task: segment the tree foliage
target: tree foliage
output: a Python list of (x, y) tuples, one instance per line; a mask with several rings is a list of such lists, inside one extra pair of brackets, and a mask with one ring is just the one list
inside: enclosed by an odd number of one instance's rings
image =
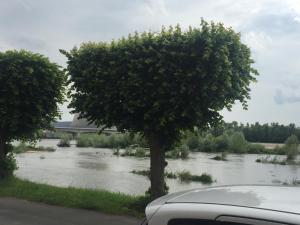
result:
[(63, 99), (63, 87), (65, 80), (64, 74), (56, 64), (52, 63), (45, 57), (39, 54), (35, 54), (24, 50), (19, 51), (12, 51), (0, 52), (0, 160), (4, 160), (5, 155), (9, 150), (8, 144), (14, 140), (34, 140), (36, 130), (50, 127), (50, 123), (59, 115), (58, 107), (57, 103), (62, 103)]
[(79, 48), (73, 48), (70, 52), (62, 51), (67, 57), (71, 88), (70, 94), (72, 98), (70, 106), (74, 108), (73, 112), (80, 113), (80, 116), (97, 125), (115, 126), (122, 131), (140, 132), (147, 138), (151, 149), (157, 148), (163, 152), (168, 149), (180, 138), (182, 130), (191, 130), (196, 126), (200, 128), (205, 128), (220, 121), (222, 117), (219, 113), (223, 108), (230, 109), (236, 100), (240, 101), (246, 109), (250, 90), (249, 85), (255, 78), (256, 71), (252, 67), (253, 61), (250, 56), (250, 51), (248, 47), (241, 43), (239, 34), (221, 24), (208, 23), (203, 20), (198, 28), (190, 28), (186, 31), (182, 31), (180, 26), (164, 28), (158, 33), (146, 32), (141, 34), (137, 33), (110, 43), (85, 43)]

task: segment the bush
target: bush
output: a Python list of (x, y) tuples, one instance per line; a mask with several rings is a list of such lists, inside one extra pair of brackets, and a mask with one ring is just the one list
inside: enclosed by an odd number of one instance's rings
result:
[(126, 148), (134, 144), (141, 147), (145, 148), (149, 146), (148, 145), (143, 137), (139, 134), (131, 135), (128, 133), (120, 133), (116, 134), (112, 134), (108, 135), (104, 134), (84, 134), (80, 135), (77, 139), (77, 147), (86, 147), (105, 148)]
[(234, 153), (246, 153), (247, 151), (247, 146), (248, 144), (244, 137), (243, 133), (239, 132), (235, 132), (230, 138), (229, 147), (230, 151), (232, 151)]
[(293, 135), (289, 137), (285, 142), (285, 146), (284, 146), (286, 151), (287, 159), (288, 161), (292, 161), (295, 160), (298, 154), (298, 150), (299, 142), (297, 136)]
[[(5, 159), (0, 160), (0, 178), (3, 177), (9, 176), (13, 174), (14, 170), (18, 169), (17, 168), (16, 160), (14, 154), (11, 152), (7, 154), (6, 155)], [(1, 173), (5, 173), (6, 174), (1, 174)]]
[(58, 144), (56, 145), (59, 147), (70, 147), (70, 136), (68, 135), (63, 135), (60, 140)]
[(199, 144), (199, 139), (198, 135), (194, 134), (195, 133), (188, 132), (186, 135), (188, 136), (184, 139), (184, 143), (186, 143), (186, 144), (191, 151), (198, 149), (200, 142)]
[(268, 152), (268, 151), (263, 145), (259, 144), (248, 144), (247, 149), (248, 147), (247, 152), (247, 153), (252, 154), (265, 154), (263, 153), (267, 154)]
[(209, 184), (213, 182), (213, 180), (211, 176), (211, 175), (204, 173), (203, 174), (199, 176), (200, 175), (193, 175), (188, 171), (181, 171), (183, 172), (179, 172), (178, 175), (179, 179), (183, 182), (187, 182), (192, 181), (199, 182), (207, 184)]

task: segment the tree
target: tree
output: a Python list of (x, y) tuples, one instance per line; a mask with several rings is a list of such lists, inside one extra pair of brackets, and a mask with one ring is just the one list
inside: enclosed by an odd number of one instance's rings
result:
[(0, 52), (0, 178), (7, 176), (10, 172), (6, 161), (12, 158), (8, 154), (11, 149), (10, 143), (14, 140), (21, 140), (25, 141), (34, 140), (35, 134), (39, 129), (49, 128), (51, 123), (59, 114), (57, 104), (63, 102), (63, 86), (65, 82), (65, 75), (56, 64), (52, 63), (45, 57), (39, 54), (35, 54), (24, 50), (19, 51), (12, 51)]
[(153, 199), (164, 194), (164, 182), (165, 152), (170, 149), (180, 138), (183, 130), (193, 130), (195, 126), (202, 129), (219, 122), (222, 118), (219, 112), (224, 108), (230, 109), (235, 101), (239, 100), (246, 109), (246, 102), (249, 97), (249, 84), (256, 79), (254, 75), (258, 73), (251, 66), (253, 61), (250, 57), (250, 51), (248, 47), (240, 42), (240, 35), (236, 33), (230, 28), (226, 28), (221, 24), (208, 23), (202, 20), (200, 27), (196, 28), (190, 28), (184, 33), (179, 26), (166, 28), (157, 33), (146, 32), (141, 34), (136, 33), (125, 38), (109, 43), (83, 43), (80, 48), (74, 48), (68, 52), (60, 50), (68, 59), (69, 83), (71, 87), (70, 95), (72, 99), (70, 107), (74, 108), (73, 112), (80, 113), (80, 118), (85, 118), (98, 126), (104, 125), (108, 127), (115, 126), (121, 131), (139, 132), (144, 135), (150, 145), (151, 195)]

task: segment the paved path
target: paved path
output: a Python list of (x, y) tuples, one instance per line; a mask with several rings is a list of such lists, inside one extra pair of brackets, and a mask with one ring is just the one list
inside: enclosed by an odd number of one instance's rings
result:
[(139, 220), (129, 217), (109, 215), (93, 211), (77, 209), (74, 209), (48, 205), (39, 203), (28, 202), (28, 201), (11, 198), (0, 198), (0, 225), (135, 225), (139, 224)]

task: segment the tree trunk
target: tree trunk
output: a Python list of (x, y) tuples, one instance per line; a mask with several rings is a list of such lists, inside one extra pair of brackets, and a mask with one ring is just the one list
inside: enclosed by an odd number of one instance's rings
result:
[(3, 165), (2, 164), (1, 166), (2, 162), (3, 164), (6, 158), (5, 143), (6, 143), (4, 139), (0, 136), (0, 179), (4, 178), (4, 176), (5, 178), (7, 174), (7, 170), (6, 172), (5, 169)]
[(159, 137), (158, 139), (152, 136), (148, 138), (150, 149), (150, 175), (151, 187), (150, 189), (151, 199), (155, 199), (165, 194), (164, 170), (166, 165), (165, 160), (165, 152), (162, 145), (159, 140)]

